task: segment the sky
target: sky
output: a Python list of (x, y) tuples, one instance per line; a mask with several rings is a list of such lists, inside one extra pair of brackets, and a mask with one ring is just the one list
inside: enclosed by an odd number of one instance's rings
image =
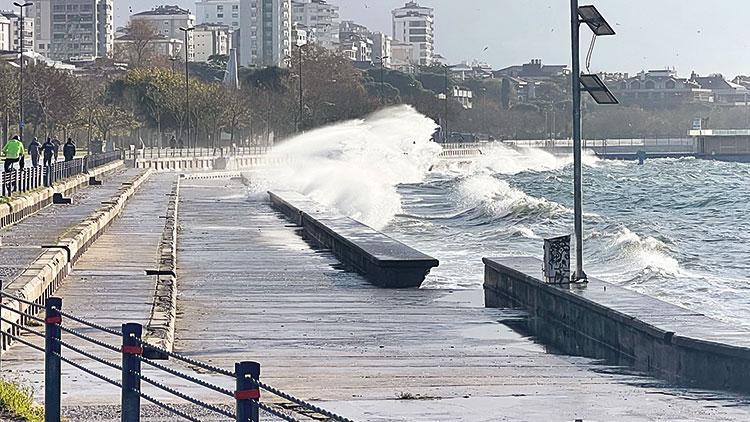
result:
[[(582, 4), (595, 4), (617, 32), (616, 36), (597, 39), (590, 71), (635, 72), (652, 69), (676, 68), (679, 74), (687, 77), (692, 70), (700, 74), (721, 73), (730, 78), (738, 74), (750, 74), (750, 0), (581, 0)], [(570, 64), (569, 27), (569, 0), (419, 0), (420, 4), (435, 7), (436, 51), (444, 56), (453, 64), (466, 60), (478, 59), (498, 68), (527, 62), (536, 57), (549, 64)], [(368, 26), (371, 30), (391, 33), (391, 10), (404, 4), (406, 0), (328, 0), (333, 4), (339, 5), (341, 17)], [(115, 0), (116, 25), (124, 25), (130, 13), (149, 9), (159, 4), (177, 4), (195, 11), (193, 0)], [(582, 31), (583, 57), (588, 47), (591, 33), (585, 26)], [(0, 0), (0, 8), (9, 9), (13, 0)]]

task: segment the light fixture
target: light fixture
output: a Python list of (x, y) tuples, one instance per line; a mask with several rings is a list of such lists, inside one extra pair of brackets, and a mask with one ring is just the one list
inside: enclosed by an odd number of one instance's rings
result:
[(600, 36), (608, 36), (615, 35), (615, 31), (613, 29), (599, 12), (594, 5), (586, 5), (578, 8), (578, 13), (583, 23), (587, 24), (595, 35)]
[(609, 105), (620, 104), (617, 99), (604, 83), (598, 75), (594, 74), (580, 74), (580, 81), (583, 89), (589, 93), (597, 104), (604, 105)]

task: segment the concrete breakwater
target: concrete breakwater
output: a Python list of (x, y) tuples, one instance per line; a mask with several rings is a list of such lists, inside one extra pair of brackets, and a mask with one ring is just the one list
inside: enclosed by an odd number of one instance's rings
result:
[(485, 258), (485, 306), (490, 307), (524, 307), (529, 313), (528, 329), (543, 342), (569, 354), (605, 359), (646, 371), (668, 381), (696, 387), (750, 392), (750, 332), (710, 318), (703, 315), (597, 279), (591, 279), (587, 285), (557, 286), (541, 282), (542, 261), (532, 258)]
[(439, 265), (437, 260), (399, 242), (357, 221), (324, 209), (321, 205), (302, 195), (292, 192), (269, 192), (272, 206), (283, 213), (286, 217), (302, 228), (304, 236), (322, 246), (331, 250), (337, 258), (363, 275), (372, 283), (378, 286), (390, 288), (399, 288), (420, 287), (430, 269)]
[[(43, 304), (45, 300), (53, 294), (71, 270), (73, 265), (120, 214), (128, 201), (135, 193), (142, 183), (150, 177), (152, 171), (145, 171), (127, 182), (126, 181), (114, 196), (77, 225), (70, 228), (59, 237), (58, 241), (54, 244), (44, 246), (44, 250), (17, 279), (26, 281), (16, 288), (9, 287), (11, 293), (19, 295), (23, 299), (39, 304)], [(24, 324), (28, 321), (21, 320), (19, 314), (8, 309), (3, 309), (1, 314), (4, 319), (15, 323)], [(3, 306), (23, 312), (27, 312), (29, 306), (11, 299)], [(5, 328), (15, 335), (19, 329), (13, 327)], [(7, 343), (3, 345), (3, 351), (10, 345)]]

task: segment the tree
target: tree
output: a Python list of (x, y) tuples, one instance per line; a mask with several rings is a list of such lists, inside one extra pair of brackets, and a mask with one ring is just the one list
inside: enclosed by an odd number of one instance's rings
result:
[(151, 61), (157, 54), (155, 46), (155, 42), (160, 38), (160, 35), (154, 26), (147, 22), (142, 20), (131, 20), (125, 30), (125, 35), (120, 39), (123, 41), (115, 52), (115, 55), (118, 59), (129, 63), (131, 67), (136, 68), (143, 67)]
[(95, 107), (92, 112), (92, 124), (103, 140), (108, 140), (110, 135), (124, 133), (137, 127), (138, 122), (132, 113), (114, 104), (100, 104)]

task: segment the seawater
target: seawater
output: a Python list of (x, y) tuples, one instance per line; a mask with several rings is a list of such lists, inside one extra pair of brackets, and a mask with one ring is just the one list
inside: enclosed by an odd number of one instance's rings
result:
[[(316, 130), (287, 141), (271, 152), (287, 159), (288, 164), (264, 171), (256, 181), (256, 192), (270, 188), (295, 190), (441, 260), (441, 265), (430, 273), (423, 287), (441, 289), (480, 288), (483, 281), (482, 256), (541, 256), (544, 238), (573, 232), (572, 159), (533, 149), (517, 150), (499, 145), (484, 151), (484, 155), (470, 163), (438, 159), (441, 147), (429, 141), (435, 123), (408, 107), (390, 108), (363, 119)], [(634, 162), (603, 161), (587, 155), (584, 160), (585, 258), (586, 273), (729, 322), (750, 326), (750, 164), (728, 163), (691, 159), (654, 159), (641, 166)]]

